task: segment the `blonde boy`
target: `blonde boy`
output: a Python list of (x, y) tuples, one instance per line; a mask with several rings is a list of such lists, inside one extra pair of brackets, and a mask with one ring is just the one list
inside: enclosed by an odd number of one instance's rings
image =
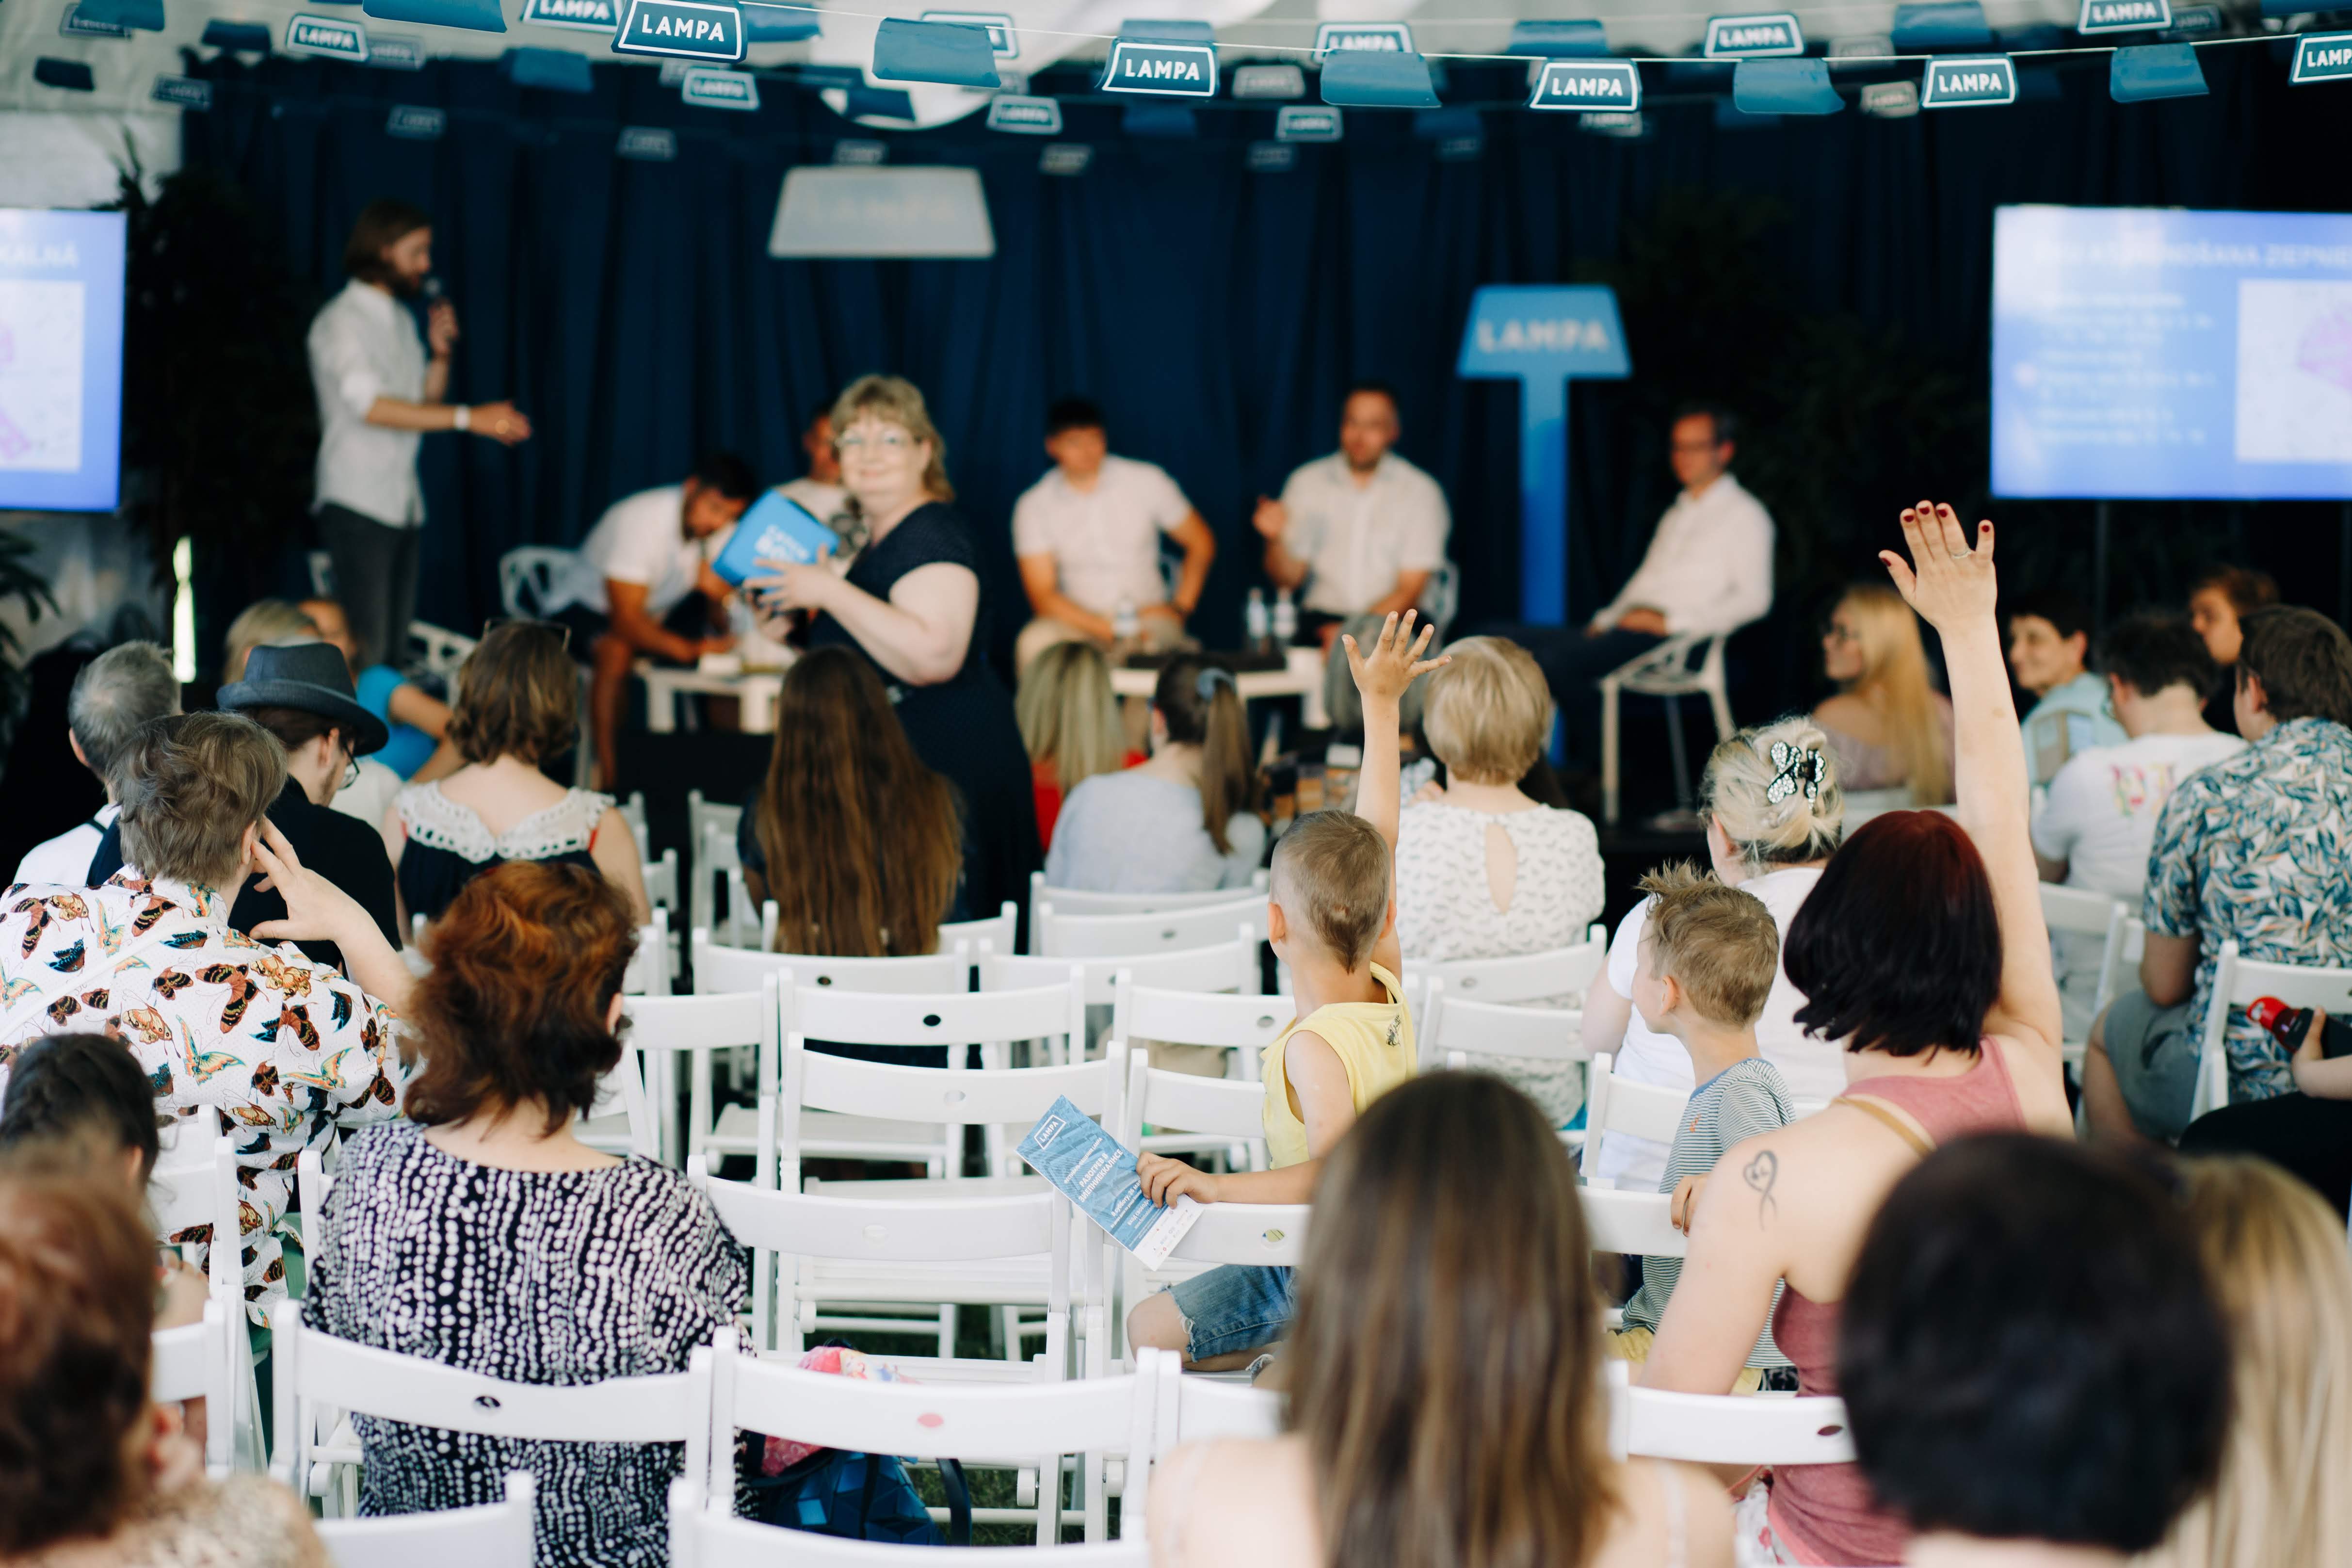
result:
[[(1413, 632), (1414, 612), (1389, 616), (1370, 653), (1342, 638), (1364, 709), (1365, 743), (1355, 815), (1323, 810), (1299, 818), (1281, 839), (1273, 857), (1267, 938), (1291, 973), (1297, 1016), (1265, 1053), (1265, 1124), (1272, 1170), (1215, 1176), (1164, 1156), (1141, 1154), (1138, 1170), (1147, 1194), (1163, 1205), (1184, 1194), (1202, 1203), (1297, 1204), (1309, 1202), (1324, 1157), (1372, 1100), (1412, 1077), (1417, 1064), (1412, 1022), (1402, 1004), (1394, 900), (1393, 851), (1398, 827), (1400, 700), (1414, 678), (1445, 662), (1420, 660), (1434, 628)], [(1280, 1336), (1293, 1311), (1288, 1268), (1221, 1267), (1139, 1302), (1129, 1314), (1130, 1343), (1177, 1351), (1198, 1371), (1244, 1366)]]

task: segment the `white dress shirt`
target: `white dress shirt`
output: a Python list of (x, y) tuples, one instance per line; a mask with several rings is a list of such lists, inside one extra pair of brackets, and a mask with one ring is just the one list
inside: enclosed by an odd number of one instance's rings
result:
[(607, 580), (646, 587), (646, 613), (658, 622), (696, 589), (706, 556), (706, 542), (685, 532), (683, 486), (663, 486), (627, 496), (606, 510), (584, 541), (572, 570), (551, 594), (551, 609), (578, 604), (601, 614), (610, 614)]
[(17, 884), (58, 885), (70, 888), (88, 886), (87, 874), (106, 830), (119, 816), (120, 807), (110, 803), (102, 805), (92, 818), (30, 849), (19, 863), (13, 881)]
[(1392, 451), (1382, 456), (1367, 484), (1357, 484), (1343, 452), (1305, 464), (1290, 475), (1279, 498), (1288, 515), (1281, 542), (1287, 554), (1307, 563), (1310, 573), (1303, 603), (1309, 609), (1334, 615), (1356, 615), (1394, 591), (1402, 572), (1432, 572), (1444, 563), (1451, 518), (1441, 486), (1425, 472)]
[(1109, 617), (1123, 600), (1138, 607), (1161, 604), (1169, 597), (1160, 566), (1158, 537), (1177, 529), (1194, 510), (1172, 479), (1154, 464), (1107, 454), (1091, 489), (1079, 489), (1056, 465), (1018, 499), (1012, 520), (1016, 557), (1051, 556), (1055, 561), (1059, 591), (1086, 610)]
[(1696, 497), (1685, 489), (1664, 515), (1640, 567), (1617, 596), (1593, 618), (1598, 626), (1612, 626), (1632, 607), (1646, 605), (1663, 612), (1670, 634), (1727, 632), (1765, 616), (1773, 598), (1774, 524), (1765, 508), (1728, 473), (1724, 473)]
[(336, 503), (389, 526), (408, 527), (422, 523), (425, 510), (415, 463), (423, 433), (370, 425), (365, 416), (378, 396), (422, 403), (428, 360), (411, 312), (384, 290), (354, 279), (320, 310), (309, 330), (308, 349), (321, 425), (313, 509)]

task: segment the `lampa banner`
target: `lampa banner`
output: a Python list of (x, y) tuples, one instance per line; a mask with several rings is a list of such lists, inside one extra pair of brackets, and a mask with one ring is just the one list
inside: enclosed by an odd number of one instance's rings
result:
[(1703, 52), (1707, 59), (1735, 59), (1802, 55), (1806, 49), (1799, 21), (1793, 14), (1780, 13), (1709, 17)]
[(1342, 137), (1342, 110), (1326, 106), (1287, 105), (1277, 110), (1276, 132), (1277, 142), (1337, 142)]
[(283, 43), (286, 53), (346, 60), (354, 63), (364, 63), (369, 56), (366, 28), (359, 23), (335, 18), (297, 14), (287, 24)]
[(1640, 108), (1641, 80), (1639, 67), (1631, 61), (1551, 59), (1543, 61), (1528, 106), (1534, 110), (1613, 112), (1633, 112)]
[(1922, 77), (1919, 104), (1926, 109), (2013, 104), (2018, 94), (2014, 64), (2008, 56), (1942, 58), (1929, 61)]
[(618, 27), (617, 0), (525, 0), (521, 19), (526, 24), (556, 28), (611, 34)]
[(150, 96), (153, 100), (192, 110), (208, 110), (212, 104), (212, 87), (208, 80), (173, 75), (162, 75), (156, 79)]
[(1007, 95), (992, 99), (986, 121), (987, 129), (1016, 134), (1054, 135), (1061, 133), (1063, 121), (1059, 102), (1050, 98)]
[(2173, 26), (2169, 0), (2082, 0), (2076, 31), (2087, 36), (2134, 31), (2168, 29)]
[(1213, 98), (1217, 90), (1218, 71), (1215, 47), (1208, 45), (1145, 43), (1122, 38), (1114, 42), (1102, 83), (1103, 90)]
[(1402, 22), (1357, 23), (1326, 21), (1318, 26), (1315, 48), (1318, 57), (1339, 50), (1372, 50), (1381, 52), (1408, 54), (1415, 52), (1409, 24)]
[(2352, 33), (2316, 34), (2299, 37), (2290, 80), (2295, 84), (2339, 80), (2352, 77)]
[(422, 71), (428, 58), (423, 40), (417, 37), (372, 33), (369, 39), (369, 57), (365, 64), (374, 68), (415, 71)]
[(755, 78), (740, 71), (694, 68), (686, 73), (680, 85), (681, 101), (701, 107), (742, 111), (756, 111), (761, 104)]
[(739, 61), (744, 53), (741, 16), (736, 5), (701, 0), (630, 0), (621, 26), (611, 44), (614, 52)]

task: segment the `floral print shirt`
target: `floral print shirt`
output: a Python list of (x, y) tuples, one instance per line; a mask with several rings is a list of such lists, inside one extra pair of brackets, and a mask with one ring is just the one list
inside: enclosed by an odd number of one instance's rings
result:
[[(231, 900), (211, 888), (140, 875), (128, 868), (100, 888), (79, 889), (19, 884), (0, 894), (0, 1096), (16, 1049), (46, 1035), (70, 1030), (103, 1031), (123, 1040), (151, 1079), (160, 1114), (190, 1121), (215, 1110), (236, 1142), (246, 1297), (257, 1314), (286, 1294), (283, 1258), (274, 1228), (289, 1208), (299, 1152), (326, 1146), (335, 1131), (393, 1118), (411, 1070), (399, 1059), (394, 1015), (335, 971), (316, 965), (292, 944), (267, 945), (227, 926)], [(209, 1243), (208, 1226), (170, 1239)]]
[[(2190, 1004), (2191, 1027), (2203, 1031), (2222, 942), (2234, 940), (2246, 959), (2352, 968), (2352, 730), (2327, 720), (2308, 717), (2286, 721), (2232, 757), (2210, 764), (2178, 784), (2159, 820), (2148, 865), (2142, 917), (2151, 933), (2199, 939), (2200, 961)], [(2233, 1101), (2266, 1099), (2294, 1088), (2285, 1050), (2264, 1030), (2232, 1007), (2226, 1036)]]

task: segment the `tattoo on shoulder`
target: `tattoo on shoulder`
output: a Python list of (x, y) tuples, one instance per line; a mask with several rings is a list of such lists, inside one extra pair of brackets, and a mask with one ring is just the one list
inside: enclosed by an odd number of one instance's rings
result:
[(1778, 1174), (1778, 1160), (1775, 1152), (1769, 1149), (1758, 1152), (1742, 1169), (1743, 1180), (1759, 1194), (1759, 1226), (1768, 1228), (1777, 1215), (1777, 1205), (1773, 1195)]

